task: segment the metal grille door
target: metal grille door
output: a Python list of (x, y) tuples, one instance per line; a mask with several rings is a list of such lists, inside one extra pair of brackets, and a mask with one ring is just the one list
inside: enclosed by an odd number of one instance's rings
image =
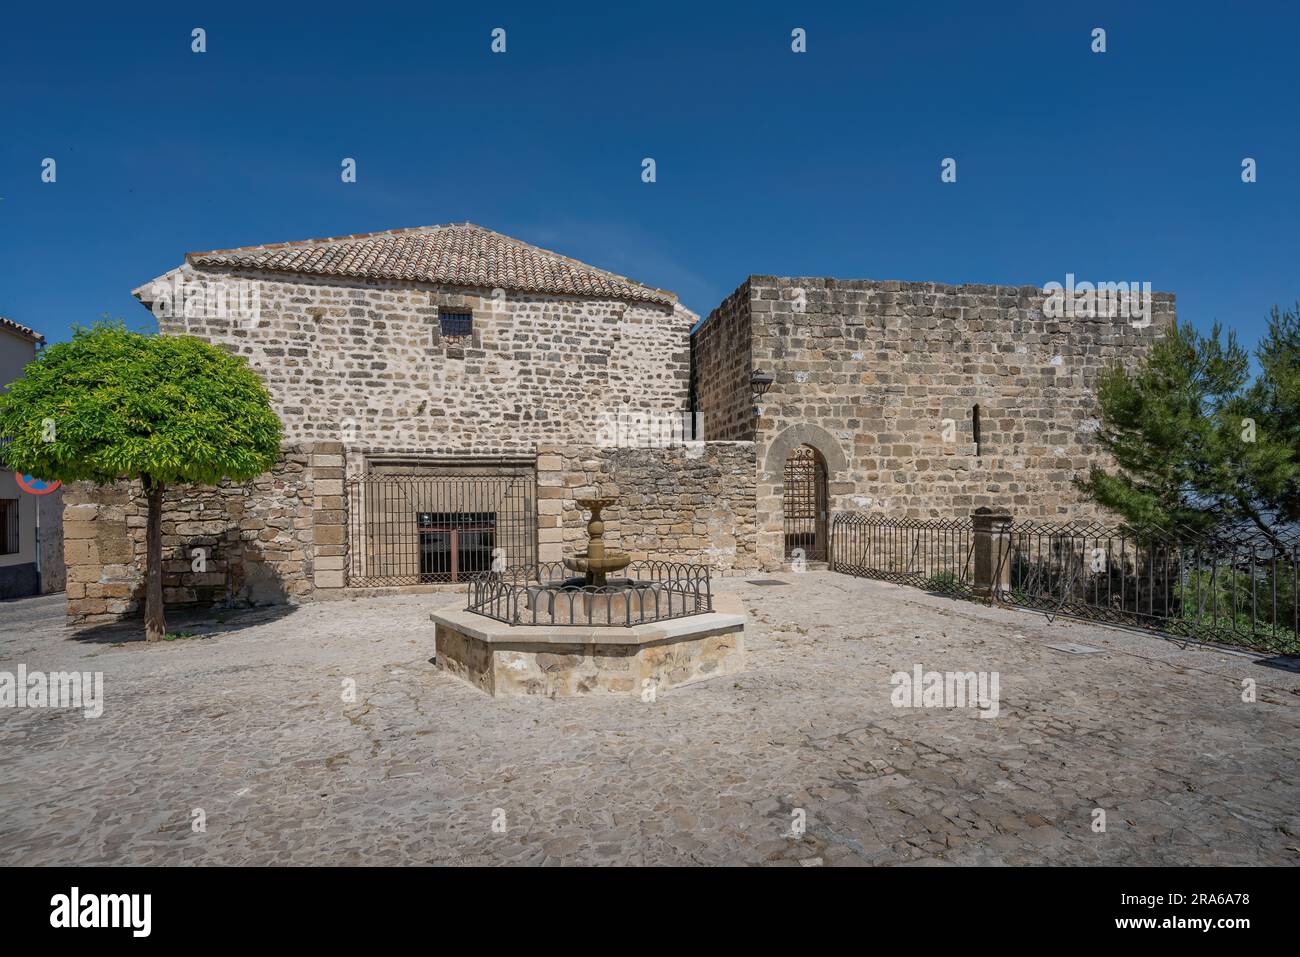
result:
[(810, 446), (800, 446), (791, 452), (785, 464), (783, 497), (785, 558), (796, 558), (795, 549), (802, 550), (804, 560), (826, 561), (827, 519), (826, 466), (820, 454)]
[(353, 480), (348, 484), (348, 585), (379, 586), (456, 582), (490, 570), (497, 559), (505, 566), (534, 564), (537, 550), (535, 475), (531, 472), (505, 475), (376, 475)]

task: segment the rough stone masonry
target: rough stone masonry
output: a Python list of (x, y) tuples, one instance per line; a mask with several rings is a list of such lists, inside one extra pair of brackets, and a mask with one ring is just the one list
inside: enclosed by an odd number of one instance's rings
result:
[[(1071, 482), (1101, 458), (1096, 442), (1095, 384), (1109, 365), (1134, 365), (1176, 316), (1172, 294), (1153, 293), (1149, 319), (1135, 321), (1120, 314), (1047, 319), (1044, 291), (1039, 288), (752, 276), (707, 317), (694, 336), (696, 407), (706, 439), (752, 440), (756, 443), (758, 553), (765, 568), (784, 561), (782, 537), (784, 468), (790, 453), (803, 444), (814, 448), (827, 468), (827, 511), (855, 510), (926, 519), (966, 518), (978, 507), (1009, 509), (1019, 518), (1059, 521), (1095, 517), (1097, 511), (1082, 500)], [(755, 401), (749, 380), (756, 371), (775, 377), (769, 393)]]
[[(801, 446), (813, 449), (825, 471), (824, 510), (869, 510), (914, 518), (966, 518), (978, 506), (1012, 510), (1017, 517), (1059, 520), (1094, 516), (1071, 483), (1096, 460), (1094, 387), (1104, 367), (1136, 362), (1174, 316), (1173, 295), (1156, 293), (1146, 326), (1118, 317), (1047, 319), (1040, 288), (751, 276), (693, 331), (697, 317), (669, 294), (468, 223), (190, 254), (179, 268), (135, 290), (165, 333), (197, 335), (243, 356), (264, 379), (285, 428), (285, 452), (278, 469), (254, 482), (212, 490), (176, 489), (167, 501), (167, 598), (172, 602), (295, 601), (348, 586), (348, 482), (368, 475), (436, 468), (483, 476), (504, 461), (536, 470), (537, 560), (554, 561), (581, 538), (578, 491), (599, 488), (622, 497), (607, 513), (613, 540), (636, 555), (709, 563), (719, 574), (782, 566), (787, 560), (785, 464)], [(68, 501), (69, 614), (86, 622), (135, 610), (140, 583), (144, 520), (136, 489), (72, 489)], [(630, 417), (657, 423), (695, 421), (701, 428), (645, 448), (622, 448), (609, 423)], [(750, 382), (756, 371), (775, 377), (769, 394), (757, 400)], [(192, 552), (214, 547), (215, 563), (195, 572)], [(207, 309), (214, 289), (236, 308)]]

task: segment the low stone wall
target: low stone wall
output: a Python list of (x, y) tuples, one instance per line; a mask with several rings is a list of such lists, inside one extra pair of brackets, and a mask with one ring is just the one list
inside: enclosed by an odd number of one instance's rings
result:
[(436, 663), (442, 669), (492, 696), (530, 695), (561, 697), (588, 695), (638, 696), (644, 701), (654, 700), (657, 693), (711, 678), (737, 674), (745, 670), (744, 609), (738, 595), (715, 595), (713, 612), (631, 627), (596, 627), (579, 625), (523, 626), (505, 624), (453, 606), (434, 612)]
[(692, 442), (663, 448), (607, 448), (553, 445), (539, 446), (538, 465), (539, 528), (539, 559), (552, 562), (583, 547), (586, 540), (586, 513), (576, 505), (575, 498), (598, 495), (618, 495), (618, 502), (604, 511), (606, 542), (628, 552), (634, 560), (656, 559), (707, 564), (721, 574), (757, 569), (755, 534), (756, 494), (755, 448), (753, 442)]
[[(164, 602), (171, 607), (246, 603), (275, 604), (310, 598), (319, 588), (342, 588), (345, 546), (343, 499), (343, 451), (340, 443), (319, 442), (285, 447), (273, 470), (246, 483), (224, 482), (217, 486), (176, 485), (164, 491), (162, 534)], [(139, 482), (100, 486), (84, 482), (65, 486), (64, 538), (69, 622), (90, 625), (139, 612), (143, 604), (147, 505)]]

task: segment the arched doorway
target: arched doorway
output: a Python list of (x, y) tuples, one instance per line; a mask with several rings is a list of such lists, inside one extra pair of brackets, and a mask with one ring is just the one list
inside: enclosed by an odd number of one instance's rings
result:
[(796, 549), (801, 550), (804, 559), (810, 561), (825, 561), (827, 557), (827, 466), (821, 453), (810, 445), (800, 445), (791, 450), (785, 461), (783, 495), (784, 533), (784, 558), (797, 558)]

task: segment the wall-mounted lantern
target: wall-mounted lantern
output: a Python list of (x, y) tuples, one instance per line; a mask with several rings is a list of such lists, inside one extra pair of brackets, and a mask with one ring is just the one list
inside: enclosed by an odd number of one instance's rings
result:
[(751, 375), (750, 383), (751, 385), (753, 406), (752, 415), (756, 418), (761, 415), (761, 410), (758, 404), (762, 396), (767, 393), (774, 381), (774, 376), (756, 369)]

